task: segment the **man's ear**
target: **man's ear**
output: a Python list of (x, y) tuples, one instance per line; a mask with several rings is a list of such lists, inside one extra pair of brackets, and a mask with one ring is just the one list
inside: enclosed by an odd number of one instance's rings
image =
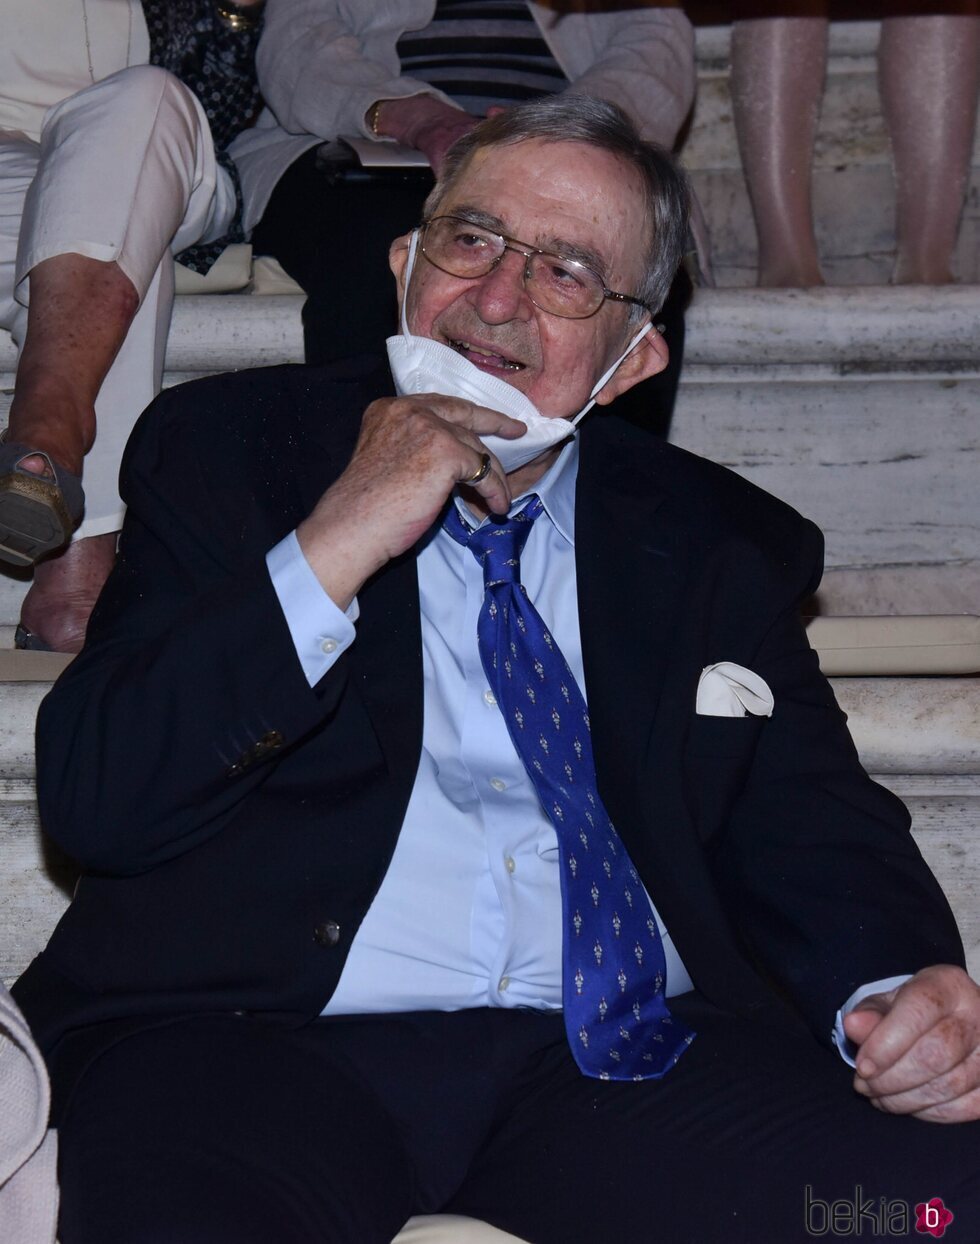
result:
[(651, 324), (647, 333), (621, 363), (611, 378), (595, 396), (596, 405), (606, 405), (641, 381), (664, 370), (669, 362), (669, 351), (661, 333)]
[(407, 264), (411, 236), (410, 232), (395, 239), (389, 249), (389, 262), (390, 268), (396, 280), (399, 304), (404, 296), (405, 271)]

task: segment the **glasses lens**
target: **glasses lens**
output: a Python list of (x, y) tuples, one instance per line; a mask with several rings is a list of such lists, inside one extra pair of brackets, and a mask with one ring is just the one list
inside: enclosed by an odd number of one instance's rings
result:
[(584, 318), (593, 314), (604, 300), (603, 286), (595, 274), (577, 263), (552, 255), (538, 253), (530, 258), (527, 271), (526, 286), (529, 295), (536, 305), (552, 314), (568, 318)]
[[(527, 257), (525, 287), (533, 302), (548, 313), (567, 318), (586, 318), (595, 313), (604, 300), (604, 288), (598, 277), (583, 265), (556, 255), (534, 253)], [(424, 228), (421, 249), (430, 262), (448, 274), (462, 278), (473, 279), (487, 274), (505, 253), (508, 244), (502, 236), (453, 216), (435, 217)]]
[(502, 238), (479, 227), (451, 217), (438, 217), (427, 224), (423, 237), (422, 246), (423, 253), (438, 267), (452, 275), (466, 278), (483, 275), (489, 271), (496, 260), (503, 254), (504, 246)]

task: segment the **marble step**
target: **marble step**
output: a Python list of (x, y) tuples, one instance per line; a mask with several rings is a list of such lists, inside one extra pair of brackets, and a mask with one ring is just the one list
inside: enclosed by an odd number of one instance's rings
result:
[[(980, 517), (975, 488), (980, 449), (980, 286), (914, 287), (827, 288), (813, 290), (701, 289), (689, 310), (684, 373), (671, 433), (672, 441), (733, 467), (816, 520), (827, 532), (827, 565), (834, 570), (819, 606), (827, 613), (879, 613), (976, 612), (980, 604)], [(301, 298), (230, 295), (178, 297), (168, 355), (167, 385), (206, 373), (301, 360)], [(16, 620), (25, 586), (24, 578), (0, 574), (0, 626)], [(13, 349), (0, 337), (0, 417), (12, 383)]]
[[(823, 367), (844, 381), (889, 370), (905, 374), (931, 368), (952, 372), (980, 368), (980, 285), (823, 288), (807, 290), (705, 289), (698, 290), (686, 318), (685, 379), (698, 377), (697, 368), (731, 368), (762, 367), (768, 376), (774, 366), (792, 367), (795, 376), (801, 364)], [(264, 297), (232, 295), (183, 295), (176, 300), (166, 362), (167, 383), (201, 374), (302, 361), (301, 296)], [(0, 389), (10, 390), (17, 357), (9, 336), (0, 332)]]

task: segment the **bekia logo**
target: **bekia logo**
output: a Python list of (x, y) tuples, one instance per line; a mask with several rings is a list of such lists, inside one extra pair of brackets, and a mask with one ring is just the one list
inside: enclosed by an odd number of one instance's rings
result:
[(954, 1216), (950, 1210), (946, 1208), (940, 1197), (935, 1197), (926, 1202), (920, 1203), (915, 1206), (916, 1219), (915, 1228), (918, 1233), (932, 1235), (935, 1239), (943, 1236), (947, 1227), (953, 1220)]
[(855, 1187), (853, 1199), (828, 1201), (815, 1196), (811, 1185), (805, 1185), (805, 1223), (807, 1234), (813, 1237), (907, 1238), (913, 1225), (917, 1233), (938, 1239), (944, 1236), (946, 1229), (954, 1220), (954, 1214), (945, 1206), (941, 1197), (934, 1197), (911, 1206), (906, 1200), (881, 1197), (876, 1199), (865, 1196), (861, 1184)]

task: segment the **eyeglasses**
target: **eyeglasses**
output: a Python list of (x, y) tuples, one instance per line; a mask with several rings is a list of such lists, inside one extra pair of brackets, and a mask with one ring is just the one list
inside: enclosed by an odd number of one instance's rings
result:
[(477, 279), (490, 273), (501, 261), (508, 249), (525, 257), (521, 284), (532, 302), (543, 311), (563, 318), (584, 319), (594, 315), (607, 299), (633, 304), (646, 308), (647, 304), (639, 298), (607, 289), (596, 273), (580, 261), (549, 253), (476, 225), (460, 217), (445, 215), (432, 218), (421, 225), (420, 249), (430, 263), (447, 274), (464, 279)]

